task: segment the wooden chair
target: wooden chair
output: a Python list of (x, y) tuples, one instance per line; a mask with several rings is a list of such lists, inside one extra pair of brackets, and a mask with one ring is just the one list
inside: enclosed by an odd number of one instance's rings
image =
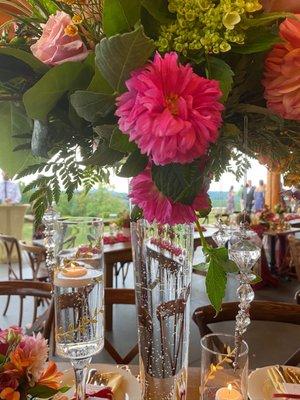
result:
[[(117, 289), (105, 288), (105, 306), (112, 306), (115, 304), (120, 304), (135, 305), (135, 291), (132, 289)], [(123, 358), (116, 349), (106, 337), (105, 340), (105, 346), (104, 346), (106, 350), (115, 361), (118, 364), (128, 364), (135, 358), (139, 351), (137, 343)]]
[(46, 251), (44, 247), (37, 246), (32, 244), (28, 244), (22, 241), (19, 241), (19, 246), (22, 253), (28, 257), (29, 262), (32, 272), (32, 280), (47, 281), (49, 277), (48, 271), (45, 264), (46, 256)]
[[(45, 282), (49, 281), (49, 276), (48, 271), (45, 264), (46, 256), (46, 252), (44, 247), (37, 246), (23, 242), (24, 241), (19, 241), (19, 245), (22, 255), (27, 257), (32, 273), (32, 280), (36, 281)], [(37, 315), (37, 311), (40, 304), (44, 301), (36, 297), (34, 300), (34, 309), (33, 320), (35, 320)]]
[[(251, 315), (251, 319), (255, 321), (265, 321), (287, 323), (300, 325), (300, 305), (287, 303), (263, 301), (254, 301), (251, 305), (250, 313)], [(222, 310), (216, 317), (214, 308), (211, 306), (206, 306), (196, 309), (193, 315), (193, 319), (199, 329), (200, 335), (202, 337), (212, 332), (208, 325), (219, 322), (234, 321), (239, 309), (237, 301), (232, 303), (223, 303)], [(286, 361), (286, 365), (292, 365), (297, 366), (300, 362), (300, 349), (290, 359)]]
[[(11, 236), (5, 235), (0, 235), (0, 243), (2, 243), (6, 256), (6, 263), (8, 267), (8, 281), (17, 280), (23, 280), (22, 269), (22, 258), (20, 249), (19, 244), (17, 239)], [(24, 296), (20, 296), (20, 307), (19, 322), (20, 326), (22, 322), (23, 308), (23, 302)], [(10, 302), (10, 295), (8, 295), (6, 305), (4, 309), (3, 315), (5, 316), (7, 312)], [(17, 261), (14, 260), (15, 255), (17, 256)], [(14, 269), (14, 263), (16, 266)]]
[[(25, 281), (16, 280), (14, 281), (0, 281), (0, 296), (20, 296), (22, 299), (26, 296), (30, 297), (43, 299), (47, 300), (51, 300), (52, 295), (51, 292), (51, 284), (43, 282)], [(28, 334), (41, 332), (46, 339), (50, 340), (51, 331), (54, 315), (54, 309), (52, 301), (46, 311), (39, 317), (34, 321), (32, 325), (27, 331)]]
[(296, 237), (292, 235), (288, 238), (289, 242), (289, 246), (290, 250), (291, 258), (290, 266), (295, 268), (297, 277), (299, 282), (300, 282), (300, 240), (296, 238), (294, 238)]

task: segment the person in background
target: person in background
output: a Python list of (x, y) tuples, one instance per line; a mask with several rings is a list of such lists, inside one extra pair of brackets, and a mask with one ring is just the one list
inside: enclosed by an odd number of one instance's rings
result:
[(235, 187), (231, 186), (229, 191), (228, 193), (227, 200), (227, 204), (226, 211), (228, 214), (232, 214), (235, 210), (235, 197), (234, 188)]
[(250, 214), (252, 210), (253, 206), (254, 198), (255, 187), (253, 186), (252, 185), (252, 181), (250, 180), (248, 180), (244, 188), (243, 195), (242, 193), (242, 197), (244, 204), (244, 209)]
[(265, 206), (265, 186), (263, 180), (260, 180), (259, 183), (258, 187), (255, 189), (254, 196), (254, 206), (255, 212), (257, 212), (263, 210)]
[(3, 171), (2, 173), (3, 179), (3, 180), (0, 184), (0, 202), (2, 203), (13, 204), (17, 204), (21, 202), (21, 194), (20, 189), (18, 184), (12, 181), (7, 173)]

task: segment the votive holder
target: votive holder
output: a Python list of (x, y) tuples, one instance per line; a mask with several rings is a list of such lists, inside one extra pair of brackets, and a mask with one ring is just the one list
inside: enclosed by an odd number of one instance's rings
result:
[(235, 336), (227, 334), (208, 334), (201, 339), (201, 349), (202, 353), (201, 358), (201, 373), (200, 400), (247, 400), (248, 384), (248, 344), (243, 340), (237, 367), (234, 369), (235, 351)]

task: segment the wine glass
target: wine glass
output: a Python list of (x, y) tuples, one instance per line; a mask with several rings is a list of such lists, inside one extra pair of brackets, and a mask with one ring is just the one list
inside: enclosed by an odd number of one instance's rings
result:
[(95, 269), (103, 269), (104, 264), (103, 247), (103, 243), (104, 225), (102, 219), (90, 217), (72, 217), (68, 218), (58, 218), (55, 239), (56, 266), (61, 267), (67, 261), (74, 260), (88, 264)]
[(92, 356), (101, 351), (104, 346), (104, 323), (103, 319), (104, 311), (104, 298), (103, 271), (94, 269), (89, 266), (91, 265), (72, 261), (70, 265), (56, 272), (54, 278), (54, 293), (56, 324), (55, 332), (56, 336), (57, 352), (60, 356), (70, 359), (72, 365), (75, 373), (76, 387), (76, 400), (84, 400), (86, 392), (86, 383), (87, 365), (91, 362)]

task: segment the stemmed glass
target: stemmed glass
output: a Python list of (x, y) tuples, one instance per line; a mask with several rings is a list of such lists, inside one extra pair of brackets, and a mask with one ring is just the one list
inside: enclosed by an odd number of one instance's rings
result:
[(76, 399), (81, 400), (85, 399), (85, 390), (87, 366), (91, 361), (92, 356), (102, 350), (104, 345), (104, 323), (103, 319), (104, 311), (103, 258), (103, 223), (101, 219), (95, 218), (77, 217), (79, 218), (58, 218), (55, 223), (55, 230), (54, 239), (55, 247), (54, 254), (55, 258), (54, 273), (54, 297), (56, 316), (56, 335), (57, 351), (60, 356), (70, 359), (74, 369), (76, 381)]
[(70, 359), (75, 372), (76, 386), (76, 400), (84, 400), (86, 392), (86, 381), (87, 365), (91, 362), (92, 356), (101, 351), (104, 346), (104, 324), (103, 320), (104, 310), (104, 302), (103, 271), (93, 269), (87, 264), (73, 262), (71, 266), (56, 272), (54, 279), (54, 295), (56, 322), (56, 335), (57, 353), (61, 356)]

